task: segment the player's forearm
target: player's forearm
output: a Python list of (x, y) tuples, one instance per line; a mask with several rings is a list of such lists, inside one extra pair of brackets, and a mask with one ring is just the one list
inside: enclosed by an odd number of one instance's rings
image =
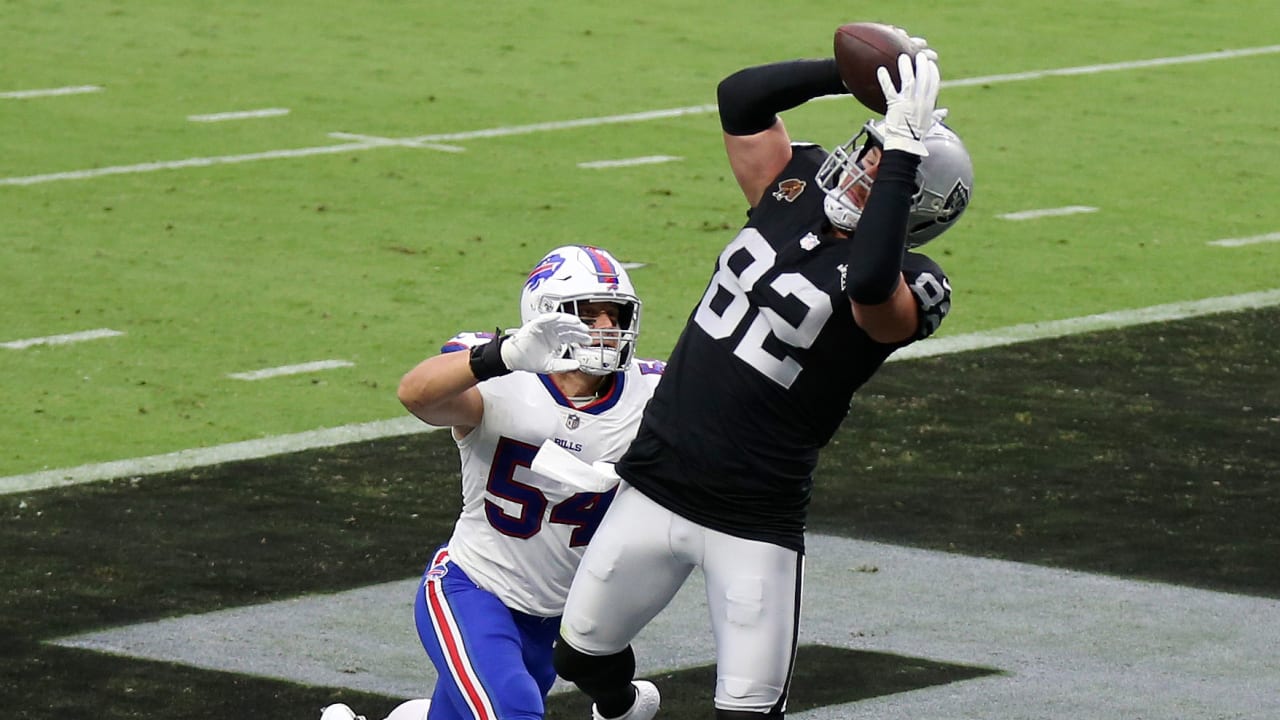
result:
[(403, 376), (398, 388), (398, 398), (407, 409), (424, 420), (435, 423), (432, 411), (453, 400), (467, 390), (474, 387), (478, 382), (470, 367), (468, 352), (451, 352), (427, 358)]
[(729, 135), (750, 135), (769, 129), (777, 120), (777, 113), (794, 108), (816, 97), (847, 93), (839, 74), (834, 58), (795, 60), (745, 68), (723, 79), (716, 90), (722, 127)]
[(920, 162), (920, 157), (901, 151), (886, 151), (881, 159), (873, 186), (851, 241), (846, 289), (851, 300), (862, 305), (879, 305), (892, 297), (900, 282), (909, 211), (915, 191), (915, 175)]

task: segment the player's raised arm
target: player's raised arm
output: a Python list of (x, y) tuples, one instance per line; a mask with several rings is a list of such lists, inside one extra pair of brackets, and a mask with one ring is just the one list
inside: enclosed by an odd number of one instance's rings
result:
[(788, 61), (746, 68), (723, 79), (717, 89), (719, 111), (729, 163), (749, 205), (755, 207), (768, 187), (792, 158), (791, 139), (777, 113), (796, 107), (816, 97), (847, 93), (833, 58)]

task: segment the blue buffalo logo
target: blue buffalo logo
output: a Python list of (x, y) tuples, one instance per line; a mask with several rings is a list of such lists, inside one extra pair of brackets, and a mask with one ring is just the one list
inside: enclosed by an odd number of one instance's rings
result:
[(565, 262), (564, 258), (558, 254), (553, 253), (544, 258), (531, 272), (528, 277), (525, 287), (529, 290), (536, 290), (541, 282), (553, 276)]

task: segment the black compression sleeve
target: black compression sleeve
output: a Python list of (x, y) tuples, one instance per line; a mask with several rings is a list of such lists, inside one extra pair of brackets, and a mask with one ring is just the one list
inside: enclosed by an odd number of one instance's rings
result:
[(916, 191), (915, 178), (921, 158), (903, 151), (888, 151), (883, 153), (871, 191), (852, 239), (848, 263), (847, 294), (856, 303), (870, 305), (880, 304), (891, 298), (901, 275), (908, 217), (913, 197)]
[(795, 107), (819, 96), (848, 93), (840, 77), (834, 58), (788, 61), (746, 68), (723, 79), (716, 90), (722, 127), (726, 133), (733, 135), (748, 135), (768, 130), (776, 121), (776, 114)]

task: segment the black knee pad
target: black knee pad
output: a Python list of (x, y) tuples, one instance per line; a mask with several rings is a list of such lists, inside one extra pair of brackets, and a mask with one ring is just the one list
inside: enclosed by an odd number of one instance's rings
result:
[(628, 685), (634, 676), (635, 668), (635, 661), (633, 649), (629, 646), (619, 653), (603, 656), (591, 656), (572, 647), (562, 639), (558, 639), (554, 648), (553, 661), (557, 674), (566, 680), (574, 683), (590, 694), (589, 687), (601, 685), (605, 686)]

